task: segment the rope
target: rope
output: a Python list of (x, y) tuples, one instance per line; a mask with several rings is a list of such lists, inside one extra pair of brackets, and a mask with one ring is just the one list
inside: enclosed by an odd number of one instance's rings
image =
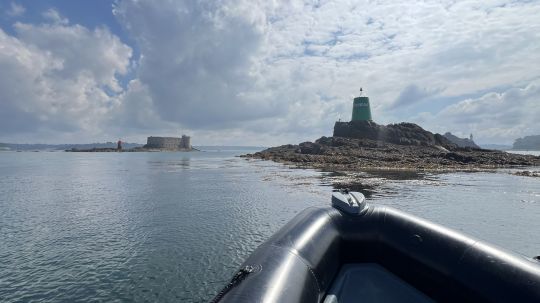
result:
[(254, 267), (252, 266), (244, 266), (246, 267), (240, 269), (233, 277), (229, 283), (218, 293), (210, 303), (216, 303), (218, 302), (224, 297), (227, 292), (238, 284), (245, 279), (248, 275), (254, 271)]

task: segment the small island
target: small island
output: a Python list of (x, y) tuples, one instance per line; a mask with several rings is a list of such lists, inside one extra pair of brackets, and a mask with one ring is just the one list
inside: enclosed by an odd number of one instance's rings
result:
[(65, 150), (67, 152), (156, 152), (165, 151), (176, 152), (180, 152), (199, 151), (191, 146), (191, 136), (182, 135), (181, 137), (157, 137), (153, 136), (147, 137), (147, 144), (140, 146), (135, 147), (128, 149), (123, 149), (122, 143), (123, 142), (119, 140), (116, 148), (112, 147), (81, 149), (73, 148)]
[(322, 137), (313, 142), (304, 142), (297, 145), (289, 144), (271, 148), (252, 154), (243, 155), (242, 157), (268, 160), (306, 167), (340, 171), (352, 171), (364, 169), (421, 170), (478, 170), (527, 166), (540, 166), (540, 160), (539, 156), (513, 154), (497, 150), (482, 149), (472, 142), (472, 137), (466, 140), (458, 138), (448, 133), (444, 135), (434, 134), (413, 123), (404, 123), (385, 125), (380, 125), (372, 121), (368, 97), (361, 96), (354, 99), (352, 118), (350, 122), (335, 122), (333, 137)]

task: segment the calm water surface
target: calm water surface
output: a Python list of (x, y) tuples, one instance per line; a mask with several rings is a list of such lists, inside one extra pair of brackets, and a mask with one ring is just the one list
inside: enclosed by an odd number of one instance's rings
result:
[[(56, 152), (24, 153), (0, 152), (0, 299), (5, 302), (51, 301), (60, 302), (93, 301), (112, 302), (117, 301), (205, 302), (211, 298), (226, 282), (248, 254), (297, 213), (307, 207), (328, 205), (332, 182), (348, 182), (350, 175), (289, 168), (275, 163), (242, 159), (233, 156), (249, 151), (212, 151), (201, 153), (70, 153)], [(446, 174), (373, 172), (356, 174), (361, 181), (356, 186), (368, 196), (371, 203), (391, 205), (457, 229), (528, 256), (540, 255), (540, 178), (512, 176), (507, 170), (494, 173), (456, 173)]]

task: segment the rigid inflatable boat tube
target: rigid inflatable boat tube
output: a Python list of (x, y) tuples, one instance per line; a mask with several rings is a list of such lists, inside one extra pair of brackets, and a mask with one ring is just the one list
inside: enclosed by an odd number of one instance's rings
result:
[(344, 264), (369, 262), (378, 263), (414, 287), (440, 302), (540, 302), (540, 264), (530, 259), (510, 253), (447, 228), (391, 208), (371, 205), (365, 213), (356, 216), (344, 214), (332, 208), (309, 208), (300, 213), (269, 239), (255, 250), (242, 266), (252, 266), (257, 269), (224, 295), (221, 302), (322, 302), (337, 274)]
[(492, 302), (540, 302), (540, 266), (535, 262), (522, 256), (516, 255), (452, 230), (391, 208), (385, 208), (385, 224), (381, 233), (384, 237), (382, 242), (391, 247), (400, 254), (416, 261), (437, 274), (442, 280), (442, 284), (447, 283), (457, 284), (462, 291), (467, 291), (471, 297)]
[(332, 217), (340, 214), (337, 210), (316, 208), (309, 208), (300, 213), (252, 253), (244, 263), (244, 265), (250, 264), (262, 270), (252, 273), (239, 285), (227, 293), (220, 302), (319, 302), (341, 266), (339, 254), (339, 233)]

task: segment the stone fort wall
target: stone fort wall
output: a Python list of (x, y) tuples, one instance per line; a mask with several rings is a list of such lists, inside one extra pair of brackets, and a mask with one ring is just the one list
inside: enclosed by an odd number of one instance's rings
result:
[(170, 149), (191, 149), (191, 141), (189, 136), (182, 136), (182, 138), (172, 137), (154, 137), (152, 136), (147, 138), (147, 143), (145, 147), (149, 148)]

